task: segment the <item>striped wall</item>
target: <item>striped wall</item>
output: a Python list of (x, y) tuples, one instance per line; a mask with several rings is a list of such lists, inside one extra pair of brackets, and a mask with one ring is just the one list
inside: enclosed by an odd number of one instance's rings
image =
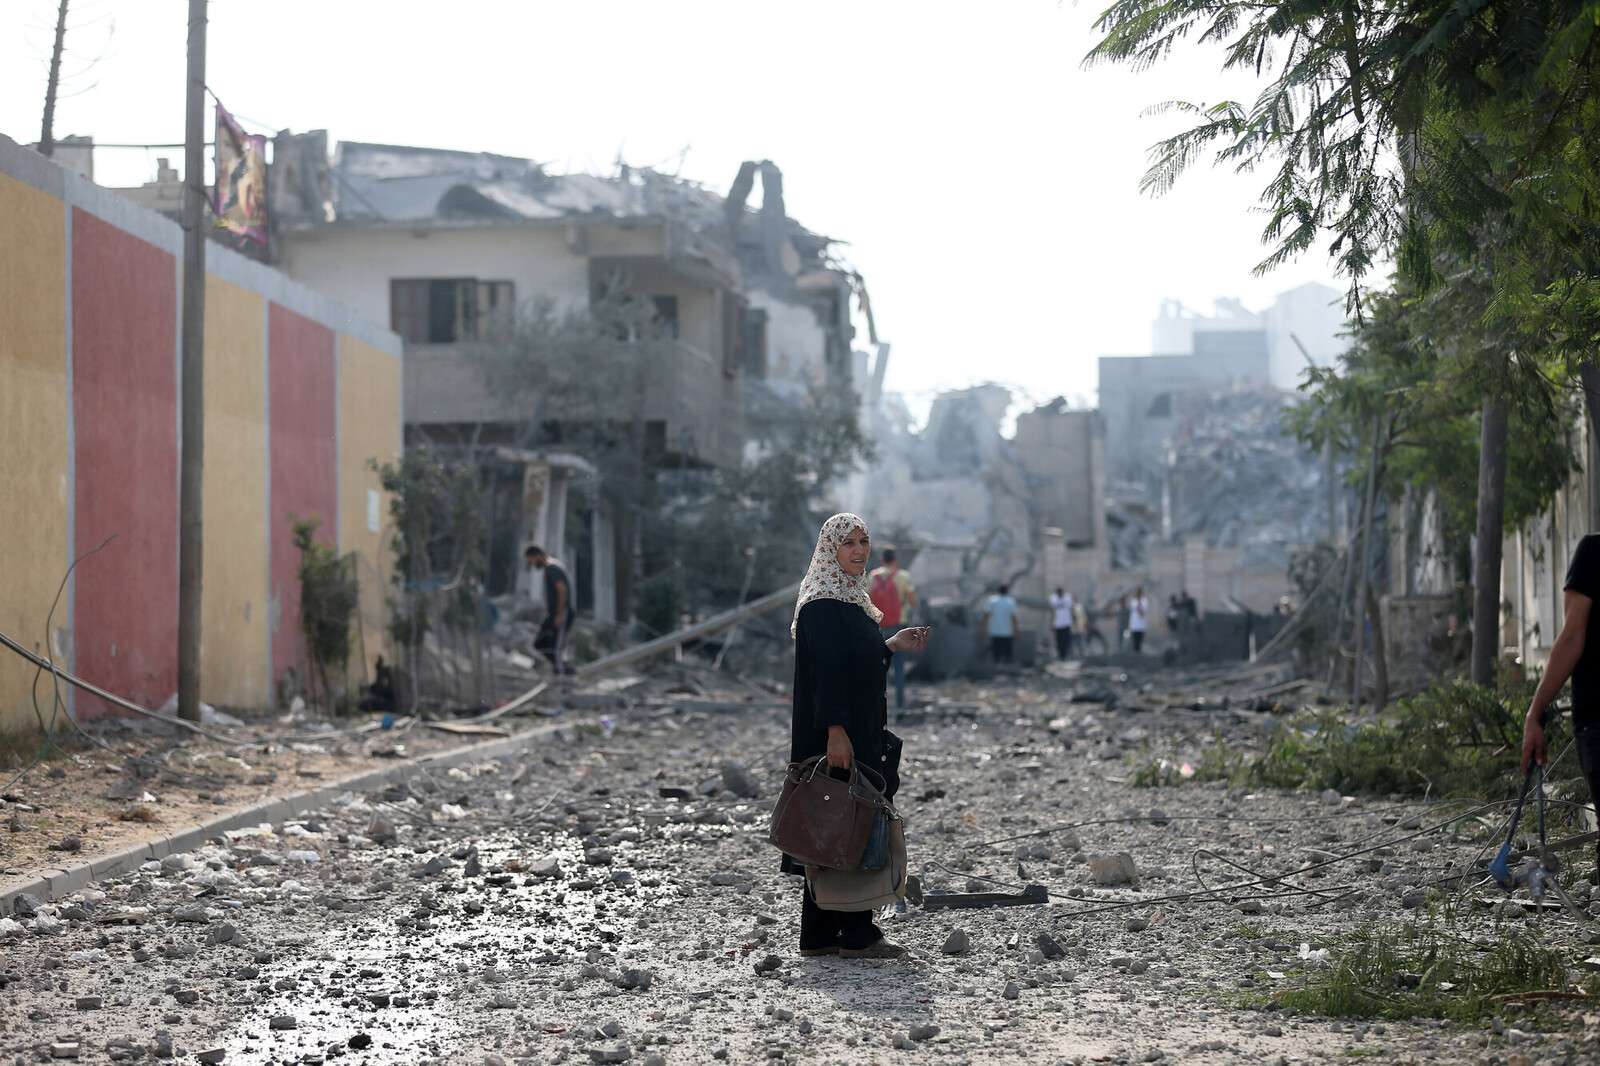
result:
[[(0, 631), (55, 658), (74, 672), (146, 706), (160, 706), (176, 688), (181, 229), (0, 136), (0, 398), (0, 447), (12, 460), (0, 466), (0, 519), (7, 533), (0, 570)], [(351, 665), (357, 680), (383, 650), (383, 587), (389, 567), (382, 530), (388, 507), (369, 465), (397, 457), (402, 444), (399, 339), (270, 269), (215, 245), (207, 248), (202, 696), (223, 708), (267, 709), (286, 670), (306, 675), (290, 514), (320, 520), (319, 539), (357, 556), (364, 660)], [(0, 728), (33, 727), (32, 667), (0, 651)], [(96, 698), (74, 697), (73, 713), (89, 717), (107, 710)]]

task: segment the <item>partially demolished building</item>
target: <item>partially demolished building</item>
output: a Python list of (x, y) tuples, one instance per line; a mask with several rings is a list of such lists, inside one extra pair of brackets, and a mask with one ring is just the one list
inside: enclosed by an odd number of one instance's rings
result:
[[(649, 391), (642, 420), (646, 452), (662, 467), (717, 467), (737, 464), (744, 452), (747, 390), (757, 388), (794, 400), (813, 383), (848, 381), (853, 373), (851, 302), (862, 279), (830, 255), (831, 242), (786, 215), (781, 170), (770, 161), (742, 165), (726, 198), (697, 184), (651, 170), (621, 166), (615, 175), (553, 174), (535, 161), (488, 154), (343, 141), (330, 157), (326, 132), (286, 133), (277, 135), (270, 181), (274, 209), (273, 260), (283, 271), (345, 305), (392, 326), (405, 343), (405, 417), (409, 439), (474, 450), (475, 459), (497, 463), (521, 486), (518, 536), (504, 539), (491, 566), (491, 589), (516, 572), (515, 542), (536, 539), (577, 560), (580, 597), (602, 621), (618, 618), (618, 575), (632, 568), (635, 548), (616, 535), (616, 523), (598, 502), (579, 531), (565, 528), (567, 486), (594, 475), (593, 468), (530, 432), (527, 404), (494, 389), (484, 371), (484, 351), (504, 337), (516, 308), (536, 295), (552, 299), (557, 313), (588, 307), (617, 278), (633, 297), (651, 300), (670, 361)], [(747, 205), (760, 180), (760, 207)]]

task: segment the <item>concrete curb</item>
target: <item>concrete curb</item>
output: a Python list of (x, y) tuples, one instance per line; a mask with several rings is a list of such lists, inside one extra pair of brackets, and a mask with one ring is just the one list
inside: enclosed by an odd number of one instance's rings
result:
[(89, 861), (46, 870), (33, 879), (0, 890), (0, 915), (10, 914), (14, 897), (26, 892), (46, 901), (56, 899), (81, 889), (99, 879), (128, 872), (146, 862), (189, 851), (220, 833), (265, 822), (279, 822), (328, 805), (333, 799), (346, 792), (371, 791), (414, 774), (420, 768), (454, 766), (513, 754), (556, 731), (592, 721), (584, 716), (548, 723), (509, 737), (465, 745), (356, 774), (304, 791), (271, 797), (246, 808), (234, 810), (197, 824), (180, 827)]

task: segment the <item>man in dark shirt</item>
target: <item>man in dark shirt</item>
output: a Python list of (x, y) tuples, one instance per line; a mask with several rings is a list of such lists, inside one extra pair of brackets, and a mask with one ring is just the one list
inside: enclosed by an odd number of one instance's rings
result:
[(536, 571), (535, 580), (543, 579), (546, 614), (534, 643), (535, 648), (548, 656), (558, 676), (565, 674), (564, 654), (570, 627), (576, 615), (570, 579), (564, 567), (557, 561), (551, 558), (537, 545), (529, 545), (525, 552), (526, 561)]
[[(1545, 712), (1570, 677), (1572, 684), (1572, 710), (1574, 741), (1580, 768), (1589, 786), (1592, 801), (1600, 794), (1600, 627), (1600, 613), (1590, 610), (1596, 598), (1600, 598), (1600, 535), (1589, 535), (1580, 540), (1564, 584), (1564, 626), (1551, 648), (1545, 671), (1525, 718), (1522, 760), (1524, 773), (1535, 762), (1543, 766), (1547, 757), (1547, 742), (1544, 724)], [(1600, 870), (1600, 849), (1597, 849), (1597, 870)]]

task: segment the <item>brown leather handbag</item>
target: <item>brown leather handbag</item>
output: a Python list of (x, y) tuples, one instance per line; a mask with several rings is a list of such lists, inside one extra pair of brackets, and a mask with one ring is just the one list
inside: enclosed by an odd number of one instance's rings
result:
[[(770, 817), (769, 842), (802, 864), (851, 871), (862, 861), (878, 810), (890, 806), (883, 794), (883, 778), (852, 760), (851, 776), (848, 782), (830, 777), (825, 756), (816, 756), (788, 767), (782, 790)], [(878, 778), (875, 786), (867, 776)]]

